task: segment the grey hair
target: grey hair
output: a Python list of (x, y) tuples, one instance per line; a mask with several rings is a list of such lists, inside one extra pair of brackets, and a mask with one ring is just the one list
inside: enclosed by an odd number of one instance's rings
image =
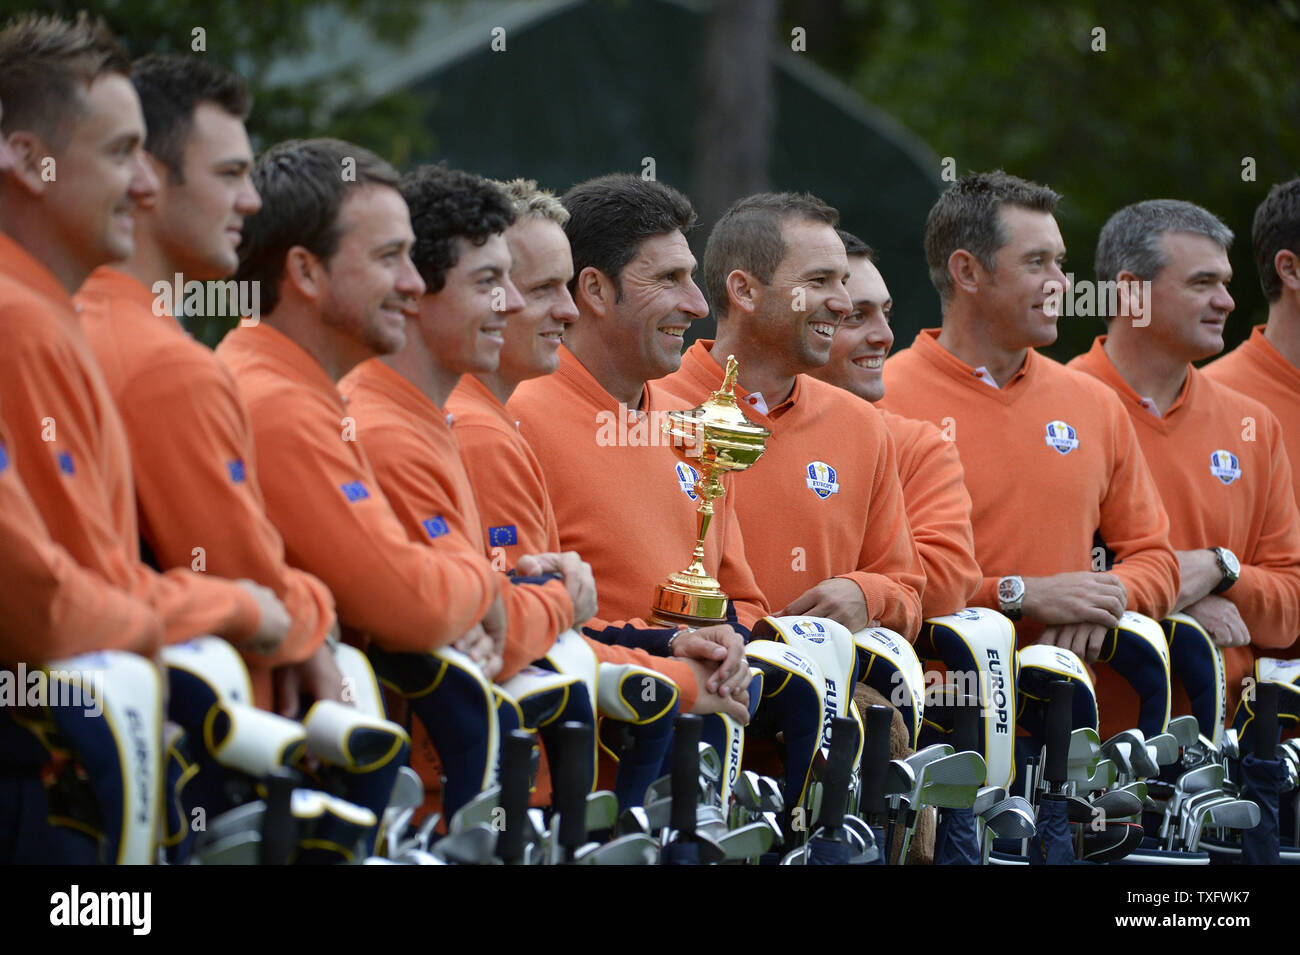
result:
[(1114, 281), (1122, 271), (1128, 271), (1144, 281), (1152, 281), (1167, 264), (1164, 252), (1163, 237), (1165, 233), (1187, 233), (1207, 237), (1225, 249), (1230, 247), (1235, 235), (1220, 219), (1200, 206), (1181, 200), (1158, 199), (1144, 201), (1127, 206), (1114, 213), (1100, 232), (1095, 258), (1095, 270), (1099, 281)]

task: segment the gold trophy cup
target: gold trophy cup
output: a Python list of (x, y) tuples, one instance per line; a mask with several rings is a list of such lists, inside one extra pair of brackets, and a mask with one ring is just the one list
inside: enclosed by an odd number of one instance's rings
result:
[[(700, 500), (697, 512), (697, 538), (691, 563), (685, 570), (670, 575), (665, 583), (657, 586), (650, 620), (661, 625), (673, 626), (683, 624), (693, 627), (715, 625), (725, 621), (729, 597), (704, 569), (704, 543), (713, 513), (713, 502), (725, 493), (721, 478), (723, 472), (747, 470), (763, 454), (770, 431), (749, 421), (739, 407), (734, 392), (738, 366), (734, 356), (728, 356), (723, 386), (702, 404), (692, 409), (669, 412), (662, 428), (665, 434), (681, 440), (673, 443), (683, 457), (699, 471), (700, 476), (693, 488)], [(698, 457), (688, 451), (698, 451)]]

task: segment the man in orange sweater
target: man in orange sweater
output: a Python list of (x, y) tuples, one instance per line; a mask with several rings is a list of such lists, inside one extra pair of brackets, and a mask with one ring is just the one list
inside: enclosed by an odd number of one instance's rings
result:
[[(468, 551), (480, 557), (487, 554), (472, 487), (444, 408), (462, 374), (494, 368), (503, 340), (500, 334), (524, 302), (509, 277), (511, 257), (503, 233), (515, 217), (510, 200), (493, 185), (477, 176), (442, 166), (424, 166), (403, 178), (401, 186), (417, 236), (411, 258), (427, 286), (404, 347), (398, 352), (361, 363), (339, 383), (383, 491), (412, 541), (451, 553)], [(575, 554), (525, 554), (519, 562), (529, 564), (528, 576), (557, 571), (560, 579), (514, 585), (504, 572), (497, 572), (508, 621), (503, 663), (496, 680), (503, 682), (549, 651), (559, 633), (588, 618), (595, 609), (595, 587), (589, 567)]]
[(125, 425), (131, 449), (142, 537), (158, 567), (197, 567), (219, 576), (252, 579), (276, 591), (294, 622), (283, 644), (271, 656), (245, 654), (257, 706), (272, 707), (272, 668), (295, 664), (279, 673), (282, 692), (275, 706), (284, 716), (297, 716), (299, 681), (313, 698), (341, 698), (342, 679), (324, 640), (335, 624), (332, 595), (316, 577), (286, 565), (282, 539), (265, 514), (249, 417), (228, 370), (207, 348), (191, 339), (170, 312), (176, 284), (224, 279), (235, 270), (241, 222), (261, 205), (248, 177), (253, 159), (243, 123), (252, 103), (240, 79), (193, 57), (150, 56), (133, 64), (132, 81), (141, 99), (147, 129), (146, 152), (161, 185), (156, 201), (136, 214), (134, 253), (122, 263), (95, 270), (75, 297), (87, 335)]
[[(664, 380), (664, 386), (694, 405), (722, 386), (726, 357), (733, 354), (740, 365), (736, 392), (749, 419), (772, 431), (766, 451), (732, 506), (747, 540), (747, 557), (760, 586), (780, 615), (809, 615), (830, 618), (854, 631), (879, 624), (914, 640), (920, 628), (924, 574), (907, 519), (893, 441), (877, 411), (851, 394), (803, 373), (827, 363), (837, 326), (854, 309), (846, 286), (849, 270), (844, 244), (835, 231), (839, 213), (807, 193), (763, 193), (737, 200), (715, 225), (707, 244), (704, 263), (705, 284), (718, 321), (717, 342), (697, 341), (684, 356), (681, 369)], [(845, 453), (844, 435), (853, 435), (851, 452)]]
[(254, 167), (253, 180), (264, 205), (245, 222), (237, 280), (260, 282), (261, 321), (235, 329), (221, 342), (216, 354), (229, 365), (250, 413), (268, 514), (284, 537), (288, 562), (320, 577), (334, 594), (340, 621), (362, 643), (368, 638), (389, 652), (423, 652), (454, 643), (494, 673), (506, 625), (496, 577), (485, 559), (470, 553), (451, 554), (412, 542), (384, 495), (358, 439), (357, 426), (337, 389), (337, 381), (364, 359), (400, 350), (425, 285), (408, 257), (414, 238), (395, 170), (368, 150), (338, 140), (283, 142), (264, 153)]
[[(694, 211), (684, 196), (667, 186), (628, 175), (609, 175), (574, 186), (562, 199), (570, 217), (564, 228), (571, 246), (575, 276), (571, 283), (580, 318), (567, 331), (556, 373), (520, 383), (507, 404), (546, 473), (563, 548), (578, 551), (593, 567), (599, 592), (599, 617), (632, 621), (649, 613), (656, 585), (687, 565), (697, 531), (694, 480), (658, 428), (662, 412), (687, 405), (654, 382), (679, 366), (683, 333), (692, 320), (707, 314), (703, 298), (691, 277), (695, 264), (683, 233), (694, 221)], [(706, 544), (705, 566), (730, 596), (732, 623), (700, 628), (696, 633), (728, 648), (716, 677), (725, 696), (748, 682), (741, 637), (732, 627), (748, 628), (769, 611), (745, 559), (743, 537), (726, 495), (717, 504)]]
[[(1069, 648), (1089, 661), (1097, 657), (1106, 634), (1127, 607), (1159, 620), (1174, 606), (1178, 592), (1178, 562), (1168, 540), (1169, 523), (1130, 421), (1115, 395), (1102, 384), (1040, 355), (1035, 349), (1055, 341), (1057, 316), (1050, 293), (1069, 284), (1060, 266), (1066, 252), (1053, 213), (1058, 196), (1052, 191), (1001, 172), (965, 176), (938, 199), (927, 219), (925, 246), (931, 276), (943, 304), (943, 328), (924, 330), (911, 346), (886, 361), (883, 408), (933, 422), (954, 435), (971, 496), (975, 554), (985, 577), (971, 604), (995, 608), (1015, 619), (1021, 644), (1037, 639)], [(1116, 556), (1111, 573), (1094, 556), (1097, 536)]]
[[(1100, 234), (1095, 261), (1098, 279), (1117, 282), (1119, 316), (1142, 313), (1143, 322), (1107, 316), (1107, 333), (1069, 365), (1099, 379), (1115, 391), (1128, 412), (1171, 521), (1170, 536), (1180, 563), (1180, 591), (1174, 609), (1195, 618), (1223, 649), (1231, 713), (1240, 695), (1242, 678), (1253, 674), (1251, 647), (1267, 651), (1290, 646), (1300, 631), (1300, 525), (1281, 425), (1264, 405), (1207, 378), (1191, 364), (1222, 351), (1224, 325), (1235, 304), (1226, 287), (1232, 275), (1227, 255), (1233, 233), (1211, 213), (1188, 202), (1153, 199), (1125, 207), (1110, 217)], [(1149, 300), (1137, 305), (1130, 299), (1149, 290)], [(1098, 699), (1104, 713), (1120, 702)]]
[(1256, 326), (1249, 338), (1236, 349), (1204, 367), (1205, 376), (1264, 403), (1281, 422), (1283, 437), (1292, 466), (1295, 496), (1300, 503), (1300, 178), (1274, 186), (1256, 211), (1253, 222), (1252, 243), (1261, 286), (1270, 306), (1266, 325)]
[(2, 127), (16, 162), (0, 179), (0, 303), (6, 331), (5, 347), (0, 350), (0, 402), (10, 427), (19, 474), (53, 537), (81, 564), (156, 607), (165, 620), (169, 643), (209, 632), (270, 650), (282, 640), (287, 622), (279, 602), (261, 586), (178, 571), (159, 576), (141, 564), (129, 454), (122, 425), (87, 344), (70, 297), (94, 268), (132, 252), (132, 208), (152, 197), (158, 186), (139, 149), (144, 134), (138, 99), (125, 73), (126, 61), (104, 26), (81, 21), (74, 27), (57, 20), (28, 17), (0, 33), (0, 95), (6, 110)]
[[(975, 559), (971, 522), (971, 501), (957, 448), (932, 423), (878, 410), (897, 448), (898, 471), (909, 522), (925, 575), (921, 614), (926, 618), (947, 615), (967, 606), (982, 582), (982, 573)], [(884, 396), (883, 366), (894, 340), (890, 324), (892, 297), (875, 262), (873, 250), (863, 240), (843, 230), (837, 230), (849, 259), (850, 272), (847, 287), (854, 309), (837, 328), (827, 364), (807, 373), (875, 404)]]
[[(504, 406), (520, 383), (555, 372), (563, 333), (579, 315), (567, 287), (573, 275), (572, 259), (563, 227), (569, 216), (560, 201), (531, 181), (517, 180), (500, 185), (512, 199), (516, 221), (505, 233), (511, 259), (510, 278), (523, 297), (524, 307), (512, 315), (503, 332), (498, 368), (464, 375), (447, 402), (464, 465), (473, 485), (483, 540), (489, 541), (494, 561), (512, 566), (519, 553), (558, 551), (559, 531), (539, 463)], [(600, 662), (639, 664), (667, 675), (680, 688), (680, 711), (711, 712), (722, 710), (744, 722), (749, 713), (733, 699), (716, 694), (721, 677), (708, 686), (727, 650), (703, 635), (593, 617), (581, 630)], [(653, 655), (644, 648), (667, 654), (669, 642), (674, 656)], [(620, 640), (638, 645), (624, 647)]]

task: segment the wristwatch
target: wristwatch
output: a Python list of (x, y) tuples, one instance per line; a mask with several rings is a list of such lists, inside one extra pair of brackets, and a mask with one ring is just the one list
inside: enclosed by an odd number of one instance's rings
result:
[(1022, 604), (1025, 591), (1025, 586), (1021, 576), (1003, 576), (998, 580), (997, 593), (1001, 611), (1005, 616), (1014, 621), (1020, 620), (1022, 616)]
[(1222, 580), (1210, 593), (1219, 594), (1227, 590), (1237, 582), (1240, 574), (1240, 562), (1230, 549), (1222, 547), (1209, 548), (1215, 555), (1217, 563), (1222, 574)]

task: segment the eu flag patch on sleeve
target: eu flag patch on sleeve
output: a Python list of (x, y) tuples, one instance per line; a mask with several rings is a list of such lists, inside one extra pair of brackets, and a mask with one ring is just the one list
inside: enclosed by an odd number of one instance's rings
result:
[(358, 501), (369, 497), (369, 493), (364, 484), (359, 481), (352, 481), (344, 484), (340, 486), (345, 498), (350, 502)]
[(431, 538), (436, 538), (448, 534), (450, 529), (444, 517), (440, 515), (423, 521), (422, 525)]
[(69, 451), (59, 451), (56, 456), (59, 469), (64, 473), (71, 476), (75, 474), (75, 470), (73, 458)]
[(227, 466), (232, 483), (240, 483), (244, 482), (246, 478), (244, 462), (240, 458), (227, 462)]
[(9, 459), (5, 445), (0, 442), (0, 472), (2, 472), (8, 467)]
[(504, 525), (488, 528), (488, 546), (498, 546), (502, 547), (516, 545), (518, 542), (517, 525)]

